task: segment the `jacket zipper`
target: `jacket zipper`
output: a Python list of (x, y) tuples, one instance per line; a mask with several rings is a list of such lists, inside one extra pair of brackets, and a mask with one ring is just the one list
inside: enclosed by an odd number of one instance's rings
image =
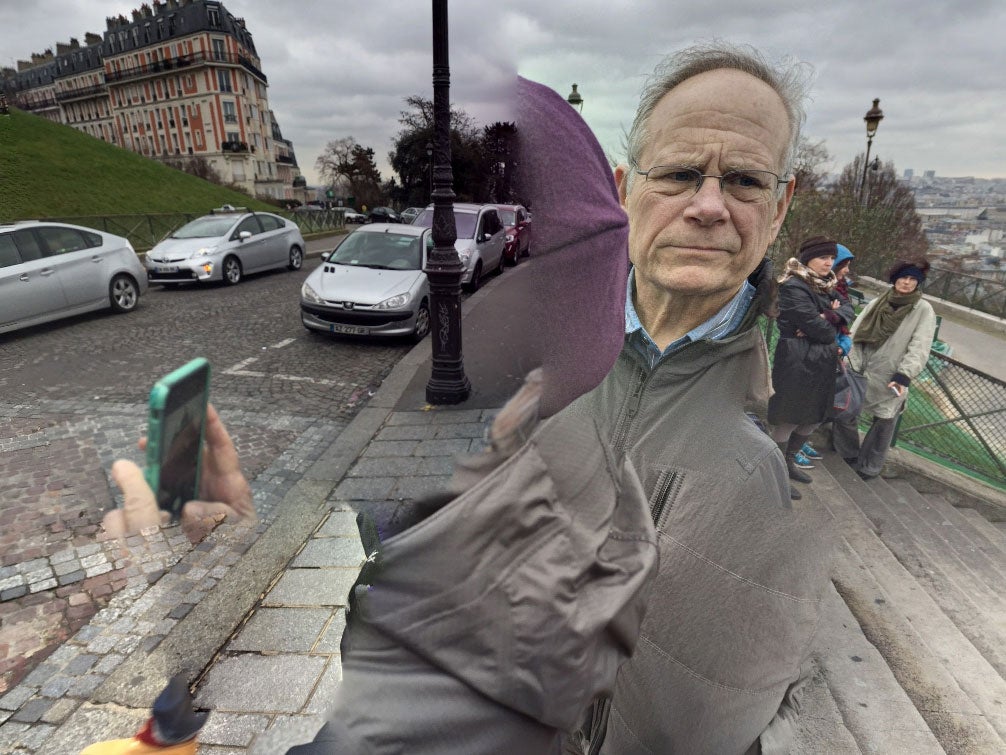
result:
[(658, 527), (658, 524), (666, 506), (671, 490), (679, 480), (679, 476), (677, 472), (666, 468), (660, 475), (656, 484), (651, 509), (651, 516), (653, 521), (654, 527)]
[(629, 432), (633, 421), (639, 410), (644, 389), (649, 374), (636, 366), (635, 371), (636, 384), (634, 385), (628, 408), (621, 418), (616, 426), (612, 441), (612, 445), (616, 452), (624, 454)]

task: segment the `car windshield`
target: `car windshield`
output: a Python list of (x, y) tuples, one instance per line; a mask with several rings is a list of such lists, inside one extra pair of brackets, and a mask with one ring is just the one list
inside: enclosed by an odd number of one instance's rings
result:
[(394, 233), (380, 233), (358, 232), (349, 235), (330, 256), (329, 262), (337, 264), (382, 269), (407, 270), (420, 270), (422, 265), (422, 245), (424, 236), (418, 236)]
[(183, 226), (173, 233), (171, 237), (179, 239), (218, 237), (226, 234), (237, 219), (233, 216), (206, 216), (193, 221)]
[(516, 226), (516, 212), (512, 210), (500, 210), (500, 214), (501, 220), (504, 226)]
[[(476, 229), (477, 214), (468, 212), (462, 212), (455, 210), (455, 218), (457, 234), (457, 238), (474, 238)], [(412, 223), (412, 225), (427, 227), (432, 229), (434, 209), (425, 209)]]

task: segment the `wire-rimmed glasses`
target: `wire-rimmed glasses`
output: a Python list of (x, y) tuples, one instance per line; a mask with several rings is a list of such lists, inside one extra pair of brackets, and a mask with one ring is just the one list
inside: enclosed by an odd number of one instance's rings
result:
[(645, 171), (636, 169), (636, 173), (645, 176), (647, 182), (654, 184), (658, 191), (671, 196), (682, 195), (692, 196), (699, 191), (705, 178), (714, 178), (719, 180), (721, 189), (725, 195), (746, 203), (759, 203), (771, 201), (778, 196), (778, 186), (788, 184), (788, 179), (781, 178), (771, 171), (756, 169), (731, 170), (722, 175), (703, 174), (697, 168), (679, 165), (662, 165), (652, 167)]

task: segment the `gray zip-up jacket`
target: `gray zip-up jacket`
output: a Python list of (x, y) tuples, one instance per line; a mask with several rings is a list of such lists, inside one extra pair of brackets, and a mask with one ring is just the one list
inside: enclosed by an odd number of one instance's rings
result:
[(658, 535), (660, 562), (636, 652), (619, 672), (609, 712), (596, 705), (585, 731), (605, 731), (602, 747), (581, 741), (578, 746), (587, 752), (739, 755), (747, 751), (788, 752), (802, 666), (818, 621), (821, 594), (827, 583), (830, 537), (821, 512), (791, 507), (785, 463), (774, 443), (744, 414), (746, 397), (765, 387), (749, 385), (753, 376), (764, 376), (764, 346), (753, 309), (735, 334), (719, 341), (697, 341), (662, 359), (652, 370), (633, 347), (626, 345), (612, 371), (597, 389), (575, 401), (569, 410), (598, 420), (617, 454), (625, 453), (640, 475)]
[(353, 590), (349, 623), (343, 638), (342, 680), (328, 722), (312, 743), (291, 750), (291, 755), (429, 753), (467, 755), (506, 753), (555, 753), (592, 698), (612, 691), (617, 668), (634, 649), (657, 562), (657, 546), (639, 482), (629, 464), (611, 454), (593, 420), (562, 413), (545, 422), (523, 447), (503, 463), (489, 455), (462, 460), (454, 481), (467, 491), (379, 544)]

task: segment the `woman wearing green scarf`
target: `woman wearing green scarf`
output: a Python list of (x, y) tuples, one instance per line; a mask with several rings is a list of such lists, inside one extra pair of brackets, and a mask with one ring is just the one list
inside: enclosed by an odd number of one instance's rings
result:
[(916, 261), (900, 260), (889, 270), (888, 278), (892, 287), (866, 305), (851, 330), (853, 348), (849, 358), (852, 369), (868, 378), (863, 410), (873, 415), (872, 425), (861, 444), (857, 427), (858, 418), (834, 423), (834, 445), (839, 454), (852, 465), (864, 480), (880, 475), (893, 435), (897, 417), (904, 405), (912, 378), (916, 377), (926, 364), (936, 329), (936, 317), (931, 305), (922, 298), (921, 286), (929, 269), (929, 263), (924, 258)]

